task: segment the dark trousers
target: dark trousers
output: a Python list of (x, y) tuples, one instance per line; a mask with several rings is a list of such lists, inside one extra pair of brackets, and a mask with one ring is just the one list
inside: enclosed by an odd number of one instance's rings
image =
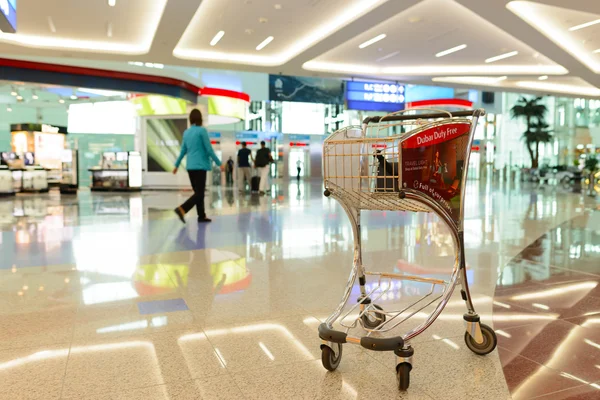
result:
[(196, 205), (199, 220), (206, 218), (204, 203), (205, 191), (206, 185), (207, 171), (203, 170), (188, 170), (190, 180), (194, 193), (191, 197), (182, 204), (181, 207), (185, 212), (186, 214)]

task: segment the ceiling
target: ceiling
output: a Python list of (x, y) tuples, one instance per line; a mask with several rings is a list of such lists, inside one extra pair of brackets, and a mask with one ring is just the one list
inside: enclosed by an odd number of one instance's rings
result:
[(600, 0), (542, 0), (520, 1), (496, 0), (155, 0), (116, 0), (114, 7), (106, 0), (18, 0), (18, 34), (0, 33), (0, 52), (5, 57), (30, 56), (59, 57), (68, 65), (70, 60), (85, 59), (231, 69), (300, 75), (336, 76), (345, 78), (362, 77), (416, 83), (562, 94), (586, 97), (600, 97)]
[(51, 108), (62, 109), (66, 112), (70, 104), (81, 102), (97, 101), (120, 100), (126, 99), (128, 93), (114, 91), (100, 90), (88, 88), (75, 88), (51, 85), (19, 83), (0, 81), (0, 103), (8, 112), (22, 108)]

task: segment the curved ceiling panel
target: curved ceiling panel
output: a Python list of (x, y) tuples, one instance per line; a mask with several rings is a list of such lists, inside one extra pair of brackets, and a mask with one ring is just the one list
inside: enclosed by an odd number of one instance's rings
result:
[(141, 55), (149, 52), (158, 26), (168, 0), (134, 0), (120, 1), (113, 7), (109, 6), (106, 1), (89, 1), (57, 0), (51, 1), (19, 0), (18, 32), (14, 34), (0, 32), (0, 42), (20, 46), (43, 49), (69, 50), (118, 54)]
[(600, 73), (600, 15), (587, 12), (528, 1), (513, 1), (507, 4), (507, 8), (563, 49), (584, 64), (595, 73)]
[(569, 71), (465, 7), (453, 1), (443, 0), (425, 0), (352, 38), (322, 55), (304, 64), (305, 69), (313, 71), (341, 72), (368, 75), (385, 76), (396, 78), (413, 75), (435, 75), (444, 74), (467, 75), (545, 74), (552, 75), (564, 74)]
[(279, 0), (277, 4), (267, 4), (245, 0), (204, 0), (183, 35), (173, 52), (174, 56), (183, 59), (269, 66), (281, 65), (324, 38), (388, 0)]

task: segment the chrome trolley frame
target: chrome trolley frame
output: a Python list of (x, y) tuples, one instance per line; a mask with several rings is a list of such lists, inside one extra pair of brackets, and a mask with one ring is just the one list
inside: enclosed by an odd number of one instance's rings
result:
[[(448, 302), (456, 285), (460, 285), (460, 292), (467, 309), (464, 318), (466, 324), (465, 341), (468, 348), (478, 355), (486, 355), (495, 349), (497, 340), (493, 330), (480, 322), (480, 317), (475, 311), (469, 290), (466, 273), (463, 225), (464, 199), (469, 157), (478, 118), (486, 114), (483, 109), (450, 113), (433, 109), (426, 113), (417, 113), (423, 110), (406, 110), (383, 117), (370, 117), (364, 120), (362, 127), (349, 127), (336, 131), (324, 141), (323, 159), (325, 196), (335, 198), (347, 214), (352, 226), (354, 241), (354, 255), (353, 266), (341, 301), (336, 309), (319, 327), (323, 366), (331, 372), (338, 367), (342, 356), (342, 343), (353, 343), (374, 351), (393, 351), (397, 357), (396, 371), (400, 391), (408, 388), (414, 350), (410, 344), (411, 340), (426, 330), (439, 316)], [(449, 281), (401, 274), (366, 271), (362, 261), (361, 228), (361, 210), (391, 210), (435, 213), (450, 228), (455, 250), (455, 262)], [(463, 133), (455, 137), (463, 150), (462, 168), (456, 167), (455, 182), (444, 191), (453, 197), (460, 195), (460, 205), (455, 207), (415, 181), (414, 185), (403, 180), (403, 174), (410, 176), (410, 165), (426, 163), (403, 160), (404, 149), (411, 141), (423, 148), (425, 140), (433, 141), (440, 131), (455, 132), (449, 128), (460, 127)], [(375, 303), (391, 289), (392, 280), (413, 281), (432, 285), (427, 294), (411, 304), (399, 310), (385, 310)], [(437, 301), (436, 306), (422, 324), (402, 335), (389, 337), (384, 335)], [(356, 304), (347, 306), (357, 278), (359, 283), (360, 295)], [(350, 330), (360, 325), (366, 333), (361, 337), (349, 335)], [(366, 289), (367, 278), (375, 279), (377, 283), (371, 291)], [(414, 128), (407, 132), (390, 135), (390, 130), (405, 130), (407, 126)], [(437, 161), (430, 171), (448, 167)], [(341, 330), (333, 329), (336, 322), (341, 326)]]

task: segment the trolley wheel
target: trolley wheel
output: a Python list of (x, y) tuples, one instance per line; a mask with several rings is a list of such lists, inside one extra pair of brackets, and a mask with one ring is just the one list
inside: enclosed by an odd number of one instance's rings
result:
[(481, 356), (486, 355), (490, 353), (496, 348), (497, 342), (497, 338), (495, 333), (492, 328), (484, 324), (480, 324), (481, 329), (483, 337), (483, 343), (477, 343), (473, 337), (468, 333), (470, 332), (465, 332), (465, 342), (467, 346), (470, 350), (476, 354)]
[(412, 369), (412, 365), (407, 362), (402, 362), (396, 366), (397, 375), (398, 387), (400, 391), (405, 391), (409, 388), (410, 382), (410, 373)]
[(337, 348), (337, 357), (334, 352), (329, 346), (323, 345), (321, 346), (322, 354), (322, 363), (325, 369), (331, 371), (335, 371), (339, 365), (341, 361), (342, 355), (342, 349), (343, 349), (342, 345), (338, 343), (333, 343)]
[[(364, 326), (369, 329), (375, 329), (386, 321), (386, 314), (382, 312), (366, 312), (361, 318)], [(378, 305), (373, 303), (373, 307), (383, 312), (383, 309)]]

